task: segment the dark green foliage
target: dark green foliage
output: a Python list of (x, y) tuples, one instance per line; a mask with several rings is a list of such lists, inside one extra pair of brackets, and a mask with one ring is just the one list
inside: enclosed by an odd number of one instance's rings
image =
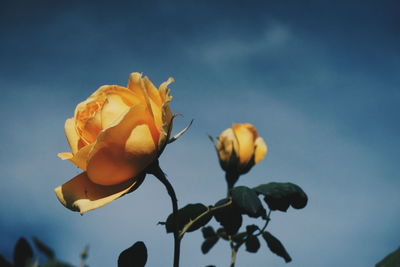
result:
[(229, 240), (229, 238), (224, 228), (219, 228), (217, 231), (217, 235), (223, 239), (227, 241)]
[[(240, 212), (240, 209), (235, 205), (233, 204), (226, 207), (214, 211), (214, 216), (217, 221), (223, 226), (227, 234), (228, 235), (232, 235), (236, 234), (242, 224), (242, 216)], [(230, 200), (226, 199), (222, 199), (215, 204), (215, 206), (219, 206), (224, 204), (228, 202)]]
[(388, 255), (382, 260), (378, 263), (377, 262), (376, 267), (396, 267), (400, 266), (400, 248), (399, 248)]
[[(206, 206), (200, 203), (194, 204), (189, 204), (182, 208), (177, 211), (178, 230), (182, 230), (186, 224), (193, 220), (208, 209)], [(196, 230), (207, 224), (211, 220), (212, 216), (211, 214), (207, 214), (191, 226), (188, 230), (189, 233)], [(167, 233), (173, 233), (175, 226), (173, 219), (173, 214), (170, 214), (167, 219), (166, 224), (166, 229)]]
[(207, 226), (209, 227), (203, 227), (202, 230), (203, 237), (206, 239), (210, 237), (216, 236), (216, 232), (214, 230), (212, 226)]
[(268, 232), (266, 231), (262, 234), (268, 246), (271, 251), (284, 259), (286, 263), (290, 262), (292, 260), (290, 256), (280, 241), (275, 237), (271, 234)]
[(56, 260), (55, 259), (51, 259), (53, 260), (50, 260), (46, 262), (42, 265), (40, 266), (45, 267), (73, 267), (73, 266)]
[(261, 216), (265, 213), (265, 209), (263, 212), (263, 208), (261, 202), (258, 197), (256, 192), (253, 190), (245, 186), (239, 186), (231, 189), (231, 193), (232, 199), (235, 204), (242, 209), (244, 213), (250, 216), (255, 218)]
[(263, 184), (256, 187), (253, 189), (259, 194), (264, 195), (264, 199), (267, 204), (271, 210), (275, 210), (286, 211), (290, 205), (294, 208), (299, 209), (303, 208), (307, 205), (308, 198), (304, 191), (298, 186), (292, 183), (282, 183), (272, 182), (267, 184)]
[(41, 241), (35, 237), (32, 238), (34, 244), (38, 250), (42, 253), (49, 259), (54, 259), (55, 257), (55, 255), (52, 249)]
[(14, 264), (15, 267), (25, 267), (25, 265), (31, 261), (33, 257), (33, 251), (31, 247), (25, 238), (20, 238), (17, 242), (14, 248), (13, 256)]
[(204, 254), (208, 253), (209, 250), (218, 242), (219, 238), (219, 237), (215, 235), (215, 236), (210, 237), (204, 240), (201, 247), (202, 253)]
[(4, 257), (2, 256), (4, 255), (0, 255), (0, 266), (5, 267), (12, 267), (13, 265)]
[(247, 234), (251, 235), (252, 234), (257, 230), (260, 228), (258, 226), (253, 224), (254, 225), (248, 225), (246, 226), (246, 230)]
[(232, 240), (238, 244), (243, 244), (241, 243), (245, 242), (246, 239), (248, 235), (247, 232), (243, 232), (239, 233), (233, 236), (232, 239)]
[(246, 245), (246, 251), (253, 253), (255, 253), (259, 250), (260, 246), (260, 243), (257, 237), (253, 235), (249, 235), (246, 240), (245, 247)]
[(137, 242), (127, 249), (121, 252), (118, 259), (118, 267), (142, 267), (146, 265), (148, 255), (147, 254), (147, 249), (144, 243), (140, 241), (138, 242)]

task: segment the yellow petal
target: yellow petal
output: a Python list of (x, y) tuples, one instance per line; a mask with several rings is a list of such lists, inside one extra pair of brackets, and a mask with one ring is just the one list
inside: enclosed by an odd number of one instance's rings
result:
[(57, 155), (60, 159), (64, 160), (71, 159), (73, 156), (73, 154), (69, 152), (60, 152), (62, 153), (58, 153)]
[(259, 163), (265, 156), (267, 153), (267, 146), (263, 139), (264, 138), (259, 137), (256, 139), (255, 146), (255, 157), (254, 155), (255, 164)]
[(129, 154), (129, 158), (131, 162), (131, 166), (136, 174), (142, 171), (151, 163), (157, 158), (157, 148), (152, 137), (151, 136), (151, 132), (148, 125), (144, 124), (135, 127), (126, 142), (125, 147), (125, 151)]
[[(94, 146), (89, 155), (89, 159), (87, 169), (88, 175), (93, 182), (98, 184), (107, 185), (117, 184), (134, 176), (135, 176), (147, 166), (141, 166), (140, 171), (134, 162), (138, 158), (131, 155), (131, 151), (127, 152), (125, 147), (127, 142), (131, 137), (134, 130), (137, 126), (145, 124), (152, 123), (152, 118), (149, 118), (149, 115), (145, 107), (141, 105), (136, 105), (130, 109), (117, 121), (109, 128), (100, 133)], [(145, 139), (136, 140), (136, 142), (143, 142), (146, 147), (152, 142), (154, 147), (155, 142), (151, 131), (148, 131)], [(147, 153), (143, 156), (146, 157)]]
[(112, 94), (113, 95), (108, 95), (101, 111), (101, 116), (102, 128), (105, 129), (107, 128), (130, 108), (128, 105), (126, 105), (122, 98), (118, 95)]
[(234, 149), (237, 155), (238, 153), (238, 143), (233, 131), (230, 127), (222, 132), (218, 138), (217, 145), (217, 149), (219, 157), (220, 160), (225, 163), (228, 163), (232, 154), (232, 152)]
[(144, 176), (133, 178), (121, 184), (110, 186), (103, 186), (95, 184), (89, 180), (86, 172), (83, 172), (61, 186), (57, 187), (55, 190), (56, 195), (60, 202), (66, 207), (71, 210), (80, 212), (81, 214), (105, 205), (122, 196), (134, 190), (142, 183)]
[(148, 78), (147, 76), (142, 80), (144, 80), (144, 84), (147, 91), (147, 93), (151, 100), (159, 107), (161, 107), (163, 102), (161, 98), (158, 90), (154, 85)]
[(257, 137), (257, 133), (254, 127), (250, 124), (233, 124), (232, 128), (236, 137), (238, 141), (239, 147), (239, 153), (240, 163), (245, 164), (250, 161), (252, 157), (254, 152), (254, 148), (255, 140)]
[(78, 150), (78, 143), (80, 138), (76, 130), (75, 125), (75, 120), (74, 118), (70, 118), (66, 120), (64, 128), (67, 139), (72, 152), (72, 153), (76, 153)]
[(164, 103), (170, 102), (172, 100), (172, 96), (170, 96), (170, 90), (168, 89), (168, 85), (173, 82), (174, 82), (174, 79), (171, 77), (169, 77), (167, 81), (164, 82), (160, 85), (159, 92), (161, 98)]

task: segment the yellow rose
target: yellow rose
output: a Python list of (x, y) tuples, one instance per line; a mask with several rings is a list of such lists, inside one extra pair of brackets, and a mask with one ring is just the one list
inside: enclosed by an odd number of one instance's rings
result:
[(167, 144), (172, 126), (172, 115), (169, 104), (172, 98), (167, 87), (174, 80), (170, 78), (157, 89), (146, 76), (144, 79), (140, 73), (131, 73), (127, 87), (115, 85), (103, 85), (86, 100), (77, 105), (73, 118), (67, 119), (65, 123), (65, 131), (72, 153), (61, 153), (57, 155), (62, 159), (67, 159), (84, 171), (63, 185), (55, 189), (57, 196), (61, 203), (68, 208), (82, 213), (100, 207), (137, 188), (144, 179), (143, 170), (157, 159)]
[(267, 152), (267, 147), (263, 139), (259, 137), (256, 129), (252, 124), (247, 123), (243, 124), (233, 124), (232, 127), (225, 130), (221, 133), (217, 140), (216, 148), (221, 166), (226, 172), (234, 176), (238, 176), (248, 172), (252, 167), (263, 159)]

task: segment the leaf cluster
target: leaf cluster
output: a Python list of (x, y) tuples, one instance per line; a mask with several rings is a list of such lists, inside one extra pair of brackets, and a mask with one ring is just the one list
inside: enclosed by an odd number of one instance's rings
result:
[[(271, 252), (283, 258), (286, 262), (290, 262), (291, 258), (283, 245), (278, 239), (265, 229), (270, 219), (269, 214), (273, 211), (277, 210), (286, 212), (290, 206), (296, 209), (300, 209), (305, 207), (308, 201), (308, 197), (305, 193), (299, 186), (292, 183), (284, 183), (270, 182), (272, 183), (262, 184), (254, 188), (250, 188), (246, 186), (241, 186), (233, 187), (229, 193), (229, 197), (219, 200), (213, 205), (209, 206), (199, 203), (189, 204), (178, 210), (176, 218), (171, 213), (167, 219), (165, 225), (167, 233), (172, 233), (176, 222), (182, 238), (186, 232), (192, 232), (201, 228), (204, 240), (201, 246), (201, 251), (205, 254), (209, 252), (220, 239), (227, 241), (237, 250), (243, 245), (246, 247), (246, 252), (255, 253), (259, 250), (261, 244), (258, 237), (262, 236)], [(256, 225), (246, 225), (246, 231), (239, 232), (243, 222), (243, 216), (247, 216), (251, 218), (258, 218), (264, 221), (265, 225), (261, 228)], [(213, 217), (219, 223), (221, 227), (216, 230), (211, 226), (206, 226)], [(269, 211), (262, 205), (261, 196)]]
[[(16, 243), (13, 252), (13, 257), (12, 262), (8, 261), (4, 256), (0, 255), (0, 266), (5, 267), (74, 267), (67, 263), (63, 262), (56, 258), (54, 250), (37, 238), (33, 236), (32, 241), (34, 245), (34, 249), (31, 245), (23, 236)], [(88, 246), (81, 253), (82, 266), (85, 266), (84, 262), (88, 256)], [(34, 254), (35, 248), (46, 259), (42, 262), (39, 261), (39, 255)]]

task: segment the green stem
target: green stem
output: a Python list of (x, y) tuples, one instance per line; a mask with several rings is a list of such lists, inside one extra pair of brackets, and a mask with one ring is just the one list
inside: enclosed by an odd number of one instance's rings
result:
[(227, 184), (227, 197), (230, 197), (230, 192), (234, 185), (237, 181), (239, 179), (239, 175), (230, 172), (226, 172), (225, 175), (226, 180)]
[(179, 238), (182, 239), (184, 235), (190, 228), (190, 227), (204, 216), (205, 216), (209, 213), (217, 210), (228, 206), (232, 204), (232, 200), (229, 200), (228, 202), (219, 206), (213, 207), (212, 206), (207, 208), (208, 209), (193, 220), (186, 224), (182, 230), (179, 235)]
[(237, 252), (238, 247), (235, 246), (232, 241), (230, 241), (231, 251), (231, 258), (230, 267), (234, 267), (235, 265), (236, 260)]
[(171, 199), (173, 211), (173, 219), (175, 223), (174, 232), (174, 254), (173, 267), (179, 267), (180, 249), (180, 242), (179, 233), (178, 222), (174, 219), (178, 217), (177, 216), (178, 207), (176, 195), (174, 190), (172, 186), (159, 166), (158, 161), (157, 159), (152, 165), (148, 167), (147, 172), (147, 173), (152, 174), (162, 183), (164, 184)]

